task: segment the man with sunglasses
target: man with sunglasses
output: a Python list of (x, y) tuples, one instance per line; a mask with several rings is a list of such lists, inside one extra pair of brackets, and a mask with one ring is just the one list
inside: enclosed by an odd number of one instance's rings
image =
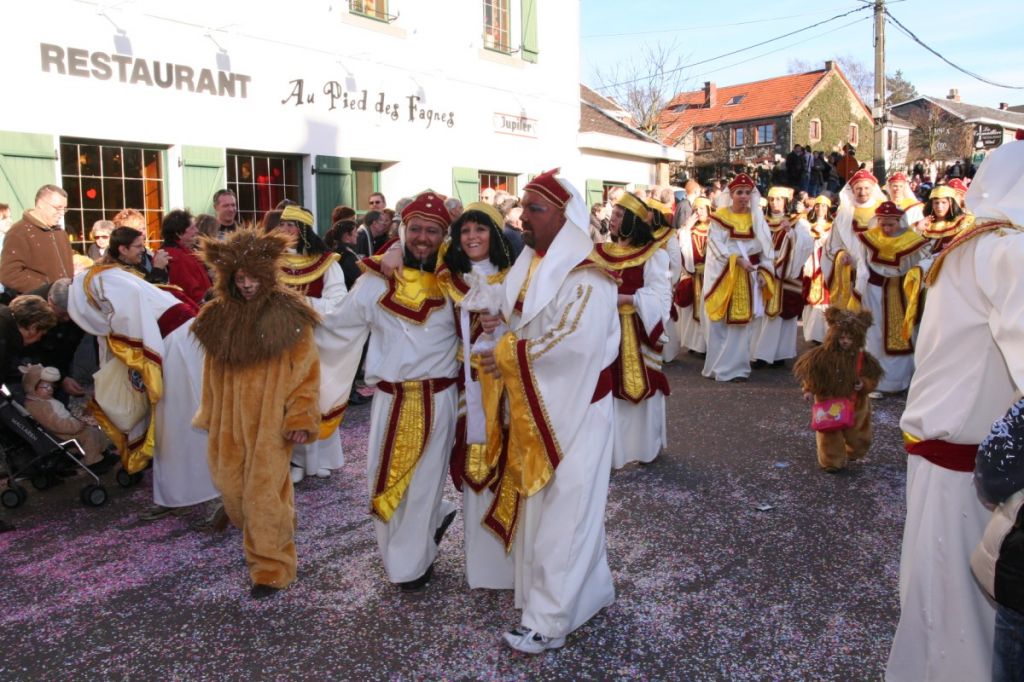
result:
[(5, 238), (0, 256), (0, 281), (10, 296), (29, 291), (63, 278), (70, 278), (74, 275), (71, 246), (67, 234), (62, 227), (61, 221), (67, 209), (67, 194), (62, 188), (48, 184), (41, 187), (36, 194), (34, 207), (25, 211), (21, 220), (12, 225)]

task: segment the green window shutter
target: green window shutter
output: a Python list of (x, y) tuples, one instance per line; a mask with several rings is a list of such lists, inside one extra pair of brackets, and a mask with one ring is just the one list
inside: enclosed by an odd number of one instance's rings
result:
[(463, 205), (478, 201), (480, 197), (480, 190), (479, 173), (478, 169), (455, 167), (453, 170), (453, 195), (461, 201)]
[(538, 0), (522, 0), (521, 4), (522, 14), (522, 31), (521, 50), (522, 58), (526, 61), (533, 63), (537, 63), (539, 52), (537, 34), (537, 25), (536, 8)]
[(20, 220), (24, 211), (34, 206), (36, 193), (40, 187), (46, 184), (60, 184), (56, 176), (55, 162), (57, 158), (54, 139), (51, 135), (7, 132), (0, 132), (0, 203), (10, 204), (12, 221)]
[(588, 179), (585, 186), (586, 190), (586, 196), (588, 209), (603, 202), (603, 190), (604, 184), (602, 180), (598, 179)]
[(182, 145), (183, 186), (184, 206), (194, 214), (205, 213), (213, 214), (213, 196), (218, 190), (226, 188), (226, 152), (224, 148), (218, 148)]
[(339, 205), (347, 205), (354, 208), (354, 177), (352, 169), (351, 159), (344, 157), (323, 156), (317, 155), (314, 160), (316, 199), (317, 229), (319, 234), (323, 235), (330, 227), (331, 214), (334, 208)]

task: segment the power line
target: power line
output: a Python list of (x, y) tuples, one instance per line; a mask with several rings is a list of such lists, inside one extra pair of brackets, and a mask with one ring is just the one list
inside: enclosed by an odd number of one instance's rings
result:
[(797, 34), (864, 10), (871, 9), (871, 6), (861, 6), (854, 9), (787, 33), (735, 50), (707, 59), (685, 65), (656, 74), (648, 75), (598, 87), (597, 90), (605, 90), (654, 78), (660, 75), (666, 75), (711, 62), (759, 47)]
[(794, 15), (778, 16), (761, 19), (738, 22), (708, 25), (683, 27), (630, 32), (582, 35), (580, 39), (597, 38), (619, 37), (667, 33), (673, 33), (751, 25), (755, 24), (775, 22), (793, 18), (807, 17), (809, 15), (826, 13), (833, 10), (819, 10), (815, 12), (810, 12)]
[(1011, 85), (995, 82), (956, 64), (940, 53), (926, 44), (897, 19), (886, 9), (885, 13), (890, 21), (892, 23), (915, 42), (955, 69), (975, 79), (990, 85), (1002, 88), (1024, 90), (1024, 86), (1019, 86)]

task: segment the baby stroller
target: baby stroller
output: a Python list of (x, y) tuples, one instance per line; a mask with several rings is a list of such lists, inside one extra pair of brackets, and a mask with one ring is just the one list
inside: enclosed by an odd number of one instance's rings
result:
[(84, 452), (76, 440), (58, 441), (37, 423), (23, 406), (14, 401), (4, 387), (0, 393), (0, 462), (7, 471), (8, 486), (0, 492), (0, 504), (11, 509), (21, 506), (27, 498), (26, 490), (18, 481), (26, 478), (36, 490), (44, 490), (58, 484), (61, 479), (77, 469), (84, 471), (92, 480), (80, 490), (80, 500), (87, 507), (99, 507), (107, 501), (108, 495), (98, 476), (84, 464)]

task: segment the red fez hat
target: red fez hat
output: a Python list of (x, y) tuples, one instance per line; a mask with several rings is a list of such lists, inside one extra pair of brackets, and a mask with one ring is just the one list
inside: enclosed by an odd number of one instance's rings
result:
[(901, 182), (908, 182), (908, 179), (905, 173), (901, 172), (898, 172), (891, 175), (888, 180), (888, 183)]
[(869, 171), (865, 169), (860, 169), (850, 177), (848, 184), (851, 186), (856, 183), (863, 180), (868, 180), (875, 184), (879, 184), (877, 178)]
[(556, 168), (540, 174), (535, 177), (525, 186), (524, 191), (532, 191), (540, 195), (560, 209), (564, 208), (571, 198), (571, 194), (566, 189), (555, 177), (561, 168)]
[(960, 194), (964, 194), (968, 189), (961, 179), (957, 178), (953, 178), (947, 182), (947, 186)]
[(403, 222), (408, 225), (412, 218), (417, 218), (438, 224), (447, 229), (451, 222), (451, 216), (445, 205), (445, 196), (431, 190), (427, 190), (417, 195), (401, 212)]
[(752, 190), (755, 188), (755, 183), (746, 173), (739, 173), (728, 185), (728, 189), (731, 191), (737, 188), (748, 188)]
[(876, 208), (875, 215), (882, 217), (901, 217), (904, 215), (904, 211), (896, 204), (890, 201), (887, 201), (882, 203)]

